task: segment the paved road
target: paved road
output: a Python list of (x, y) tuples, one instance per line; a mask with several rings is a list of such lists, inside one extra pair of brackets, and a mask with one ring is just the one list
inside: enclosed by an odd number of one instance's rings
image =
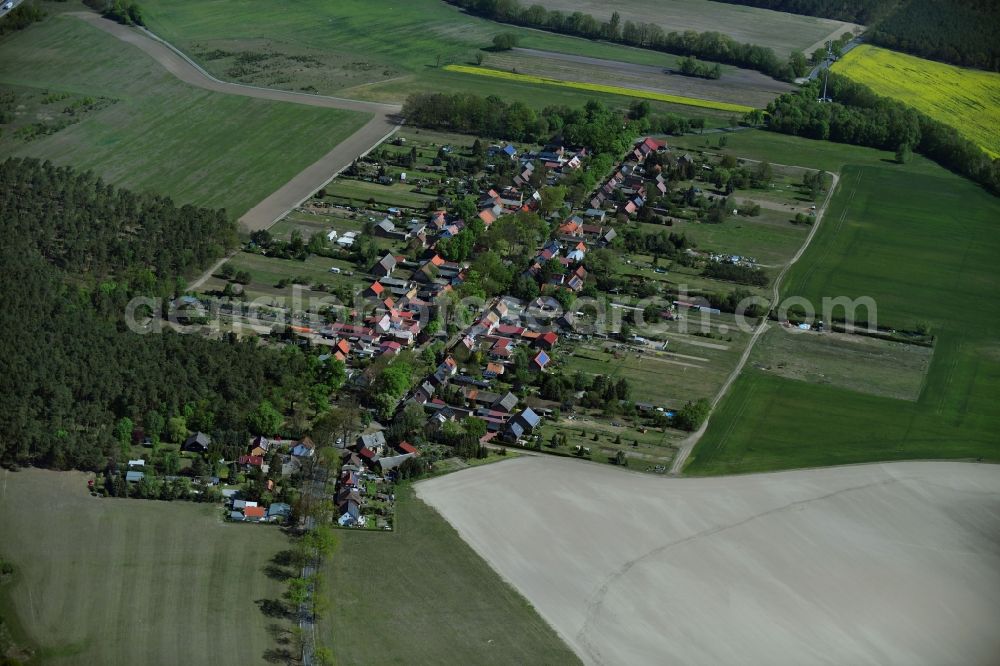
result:
[[(815, 220), (804, 243), (776, 277), (772, 286), (772, 297), (771, 306), (775, 307), (779, 302), (781, 282), (789, 270), (802, 256), (814, 238), (821, 224), (824, 214), (839, 183), (839, 174), (831, 173), (832, 183), (822, 204), (817, 208)], [(755, 330), (737, 364), (713, 399), (710, 407), (713, 412), (743, 369), (754, 346), (770, 324), (766, 316)], [(681, 473), (685, 464), (693, 449), (706, 431), (712, 415), (711, 411), (700, 428), (685, 439), (671, 465), (670, 474), (677, 475)], [(744, 160), (750, 162), (757, 162), (757, 160)], [(775, 164), (775, 166), (791, 166), (785, 165)]]
[[(812, 69), (806, 78), (809, 80), (814, 80), (826, 69), (832, 66), (835, 61), (828, 58)], [(841, 58), (858, 45), (862, 43), (862, 39), (860, 37), (856, 37), (845, 45), (841, 50)]]
[(347, 110), (372, 114), (372, 119), (328, 153), (258, 204), (240, 218), (240, 223), (250, 231), (268, 228), (289, 211), (299, 205), (353, 162), (358, 156), (366, 153), (399, 128), (401, 106), (265, 88), (222, 81), (209, 74), (183, 53), (147, 30), (124, 26), (88, 12), (74, 12), (72, 15), (144, 51), (168, 71), (185, 83), (216, 92), (276, 101)]
[[(12, 5), (10, 9), (4, 10), (0, 10), (0, 18), (5, 16), (15, 9), (21, 4), (23, 0), (14, 0)], [(0, 2), (0, 6), (6, 4), (6, 0), (2, 1), (4, 2)]]

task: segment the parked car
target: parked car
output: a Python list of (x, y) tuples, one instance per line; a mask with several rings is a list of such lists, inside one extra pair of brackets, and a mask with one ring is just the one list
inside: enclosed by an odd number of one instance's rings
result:
[(332, 267), (330, 270), (330, 272), (335, 274), (339, 274), (342, 272), (340, 268), (338, 267)]

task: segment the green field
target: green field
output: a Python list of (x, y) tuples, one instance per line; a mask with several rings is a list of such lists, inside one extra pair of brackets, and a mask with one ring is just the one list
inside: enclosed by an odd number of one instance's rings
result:
[(0, 155), (26, 155), (93, 170), (115, 185), (167, 194), (179, 202), (226, 208), (234, 216), (239, 216), (327, 152), (366, 121), (365, 114), (268, 101), (214, 93), (183, 84), (139, 50), (71, 16), (58, 14), (0, 41), (0, 84), (117, 99), (115, 104), (86, 115), (83, 120), (52, 135), (26, 142), (5, 131), (0, 143)]
[[(498, 32), (515, 32), (523, 47), (650, 65), (669, 66), (675, 59), (666, 54), (498, 24), (465, 14), (440, 0), (413, 0), (404, 4), (387, 0), (340, 0), (335, 3), (314, 0), (266, 5), (248, 0), (152, 0), (142, 4), (148, 27), (192, 56), (217, 77), (272, 87), (313, 90), (322, 93), (382, 101), (403, 101), (408, 94), (415, 91), (474, 92), (521, 101), (538, 108), (551, 104), (579, 105), (595, 97), (615, 106), (625, 107), (632, 101), (626, 97), (487, 79), (483, 80), (442, 69), (447, 64), (476, 64), (476, 57)], [(695, 112), (689, 107), (653, 103), (653, 107), (688, 115)], [(731, 114), (698, 109), (696, 115), (723, 120)], [(248, 61), (247, 54), (263, 60)]]
[(995, 336), (1000, 327), (1000, 310), (995, 306), (1000, 279), (995, 262), (1000, 245), (995, 225), (1000, 216), (1000, 202), (969, 182), (939, 169), (852, 165), (844, 167), (841, 185), (813, 244), (789, 275), (782, 296), (800, 295), (818, 303), (824, 296), (873, 297), (877, 303), (879, 325), (911, 329), (923, 323), (937, 339), (928, 371), (916, 402), (867, 395), (838, 387), (781, 378), (752, 369), (745, 371), (716, 411), (686, 470), (698, 475), (911, 458), (980, 458), (1000, 461), (1000, 413), (994, 405), (1000, 392), (1000, 345)]
[(907, 400), (917, 400), (933, 353), (930, 347), (866, 336), (831, 333), (802, 332), (795, 327), (772, 326), (756, 345), (750, 357), (750, 365), (778, 376), (812, 383), (833, 385), (859, 392)]
[(0, 469), (0, 552), (17, 567), (16, 579), (0, 601), (0, 616), (16, 618), (19, 638), (34, 646), (40, 663), (51, 664), (215, 664), (264, 664), (278, 647), (271, 631), (287, 631), (291, 626), (286, 620), (266, 617), (255, 602), (279, 599), (285, 587), (262, 571), (275, 554), (289, 546), (286, 536), (271, 526), (224, 524), (221, 507), (181, 502), (91, 498), (86, 489), (87, 474), (31, 470), (13, 473)]
[[(726, 133), (727, 145), (721, 150), (718, 146), (719, 134), (689, 135), (668, 138), (669, 144), (676, 150), (704, 150), (714, 153), (727, 152), (742, 158), (770, 161), (774, 164), (794, 165), (837, 172), (846, 164), (887, 167), (896, 163), (894, 152), (854, 146), (826, 141), (817, 141), (758, 129)], [(906, 165), (900, 165), (896, 170), (933, 175), (942, 174), (941, 169), (934, 162), (915, 154)]]
[(352, 531), (341, 533), (339, 545), (324, 567), (325, 596), (330, 608), (321, 616), (319, 641), (332, 648), (337, 664), (569, 664), (580, 662), (523, 598), (488, 566), (439, 514), (414, 496), (412, 488), (402, 487), (397, 494), (398, 528), (390, 533)]

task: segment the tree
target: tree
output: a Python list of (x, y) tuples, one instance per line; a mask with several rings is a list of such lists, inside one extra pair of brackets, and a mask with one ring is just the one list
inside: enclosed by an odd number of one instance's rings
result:
[(487, 424), (484, 420), (474, 417), (469, 417), (463, 422), (463, 426), (466, 433), (477, 440), (486, 434), (487, 430)]
[(134, 427), (132, 420), (127, 417), (122, 417), (115, 426), (115, 435), (124, 456), (129, 455), (132, 435)]
[(912, 151), (910, 145), (907, 143), (903, 143), (896, 149), (895, 158), (898, 164), (903, 164), (908, 163), (912, 155)]
[(208, 469), (204, 459), (201, 455), (196, 455), (192, 463), (191, 472), (197, 477), (202, 477), (208, 475)]
[(163, 469), (166, 475), (171, 476), (176, 475), (179, 470), (180, 464), (179, 456), (176, 451), (168, 451), (164, 457)]
[(693, 403), (689, 401), (676, 414), (674, 418), (674, 425), (683, 430), (690, 431), (694, 431), (701, 427), (702, 424), (708, 416), (711, 409), (709, 401), (705, 399), (700, 399)]
[(166, 424), (162, 415), (157, 410), (150, 410), (147, 414), (144, 423), (146, 435), (149, 436), (154, 443), (159, 442), (164, 430)]
[(794, 76), (798, 78), (805, 76), (809, 70), (809, 64), (804, 54), (800, 51), (793, 51), (789, 58), (789, 66)]
[(319, 525), (307, 533), (303, 539), (305, 547), (313, 551), (320, 557), (325, 557), (331, 554), (336, 547), (338, 542), (336, 535), (331, 527), (323, 525)]
[(263, 400), (247, 417), (247, 423), (248, 427), (253, 434), (262, 435), (273, 435), (279, 431), (284, 421), (282, 414), (276, 410), (269, 400)]
[(541, 198), (540, 207), (540, 212), (543, 216), (547, 216), (552, 213), (561, 209), (564, 205), (567, 192), (567, 188), (562, 185), (543, 187), (540, 192)]
[(176, 416), (170, 418), (167, 423), (167, 433), (169, 441), (176, 443), (184, 442), (188, 435), (188, 430), (186, 418), (182, 416)]
[(510, 50), (517, 45), (518, 39), (516, 35), (512, 33), (501, 33), (494, 36), (492, 41), (494, 50), (501, 51)]
[(285, 598), (296, 608), (307, 602), (309, 597), (309, 583), (305, 578), (299, 577), (295, 577), (288, 580), (288, 589), (285, 593)]

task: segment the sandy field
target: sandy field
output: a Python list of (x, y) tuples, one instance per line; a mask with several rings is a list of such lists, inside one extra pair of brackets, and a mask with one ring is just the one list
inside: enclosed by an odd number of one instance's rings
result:
[(588, 664), (762, 664), (773, 665), (840, 664), (1000, 664), (1000, 466), (940, 462), (896, 463), (706, 479), (666, 479), (571, 460), (527, 456), (418, 483), (417, 494), (440, 512), (481, 556), (514, 585)]

